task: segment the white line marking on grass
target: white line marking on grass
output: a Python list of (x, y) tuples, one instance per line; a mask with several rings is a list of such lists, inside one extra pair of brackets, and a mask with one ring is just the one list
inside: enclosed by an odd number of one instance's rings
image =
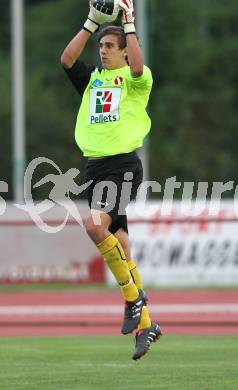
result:
[[(122, 314), (123, 309), (123, 305), (50, 305), (46, 306), (40, 305), (42, 306), (0, 306), (0, 315), (5, 316), (38, 315), (42, 316), (53, 315), (89, 315), (98, 314), (105, 315), (109, 314), (114, 315)], [(219, 313), (231, 313), (238, 314), (238, 304), (163, 304), (159, 305), (151, 304), (149, 308), (151, 314), (167, 314), (204, 313), (210, 314)]]

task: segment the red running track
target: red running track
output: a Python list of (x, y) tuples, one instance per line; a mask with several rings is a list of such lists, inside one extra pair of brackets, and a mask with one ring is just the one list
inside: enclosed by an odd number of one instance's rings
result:
[[(123, 312), (123, 303), (119, 291), (82, 291), (78, 292), (42, 292), (20, 293), (0, 293), (0, 336), (48, 336), (120, 334), (120, 329)], [(238, 289), (228, 290), (172, 290), (146, 291), (149, 298), (149, 306), (153, 313), (153, 319), (159, 322), (165, 334), (204, 335), (238, 335)], [(102, 308), (104, 312), (95, 314), (96, 308)], [(105, 315), (105, 310), (109, 312)]]

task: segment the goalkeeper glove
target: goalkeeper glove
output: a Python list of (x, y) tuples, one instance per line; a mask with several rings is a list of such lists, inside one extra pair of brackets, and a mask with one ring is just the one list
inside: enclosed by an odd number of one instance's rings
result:
[(134, 14), (134, 9), (133, 0), (121, 0), (119, 3), (119, 4), (123, 11), (122, 23), (123, 23), (125, 34), (135, 33), (136, 29), (135, 31), (134, 19), (135, 21)]
[(91, 4), (91, 1), (89, 0), (89, 6), (90, 8), (88, 16), (86, 21), (84, 24), (83, 28), (87, 31), (93, 34), (95, 32), (99, 29), (100, 23), (97, 19), (96, 15), (93, 8)]

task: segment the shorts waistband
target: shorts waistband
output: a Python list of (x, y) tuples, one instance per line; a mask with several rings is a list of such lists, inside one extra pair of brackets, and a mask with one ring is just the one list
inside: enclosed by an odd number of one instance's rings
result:
[(135, 157), (138, 158), (136, 151), (134, 151), (132, 152), (126, 153), (109, 156), (103, 157), (102, 158), (88, 159), (87, 164), (87, 165), (96, 164), (104, 163), (105, 161), (109, 162), (108, 161), (118, 160), (117, 159), (131, 158)]

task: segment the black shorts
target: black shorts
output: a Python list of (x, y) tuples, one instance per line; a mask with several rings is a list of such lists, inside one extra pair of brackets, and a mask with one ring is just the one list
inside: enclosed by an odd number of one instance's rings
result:
[(100, 210), (110, 215), (112, 219), (112, 223), (109, 227), (109, 232), (114, 233), (121, 228), (128, 232), (126, 209), (130, 201), (136, 198), (138, 188), (142, 182), (143, 176), (143, 170), (141, 162), (135, 151), (130, 153), (88, 160), (86, 167), (86, 182), (93, 180), (87, 190), (87, 198), (91, 209)]

